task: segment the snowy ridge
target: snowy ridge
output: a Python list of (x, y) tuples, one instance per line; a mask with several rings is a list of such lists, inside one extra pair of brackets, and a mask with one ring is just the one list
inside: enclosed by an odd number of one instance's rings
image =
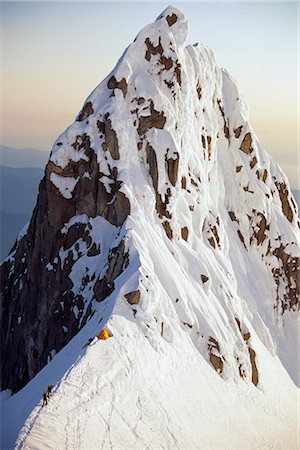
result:
[[(132, 448), (175, 448), (179, 449), (216, 448), (237, 449), (242, 442), (243, 448), (259, 449), (284, 448), (296, 448), (295, 435), (287, 433), (287, 429), (295, 429), (296, 423), (289, 424), (291, 413), (295, 413), (294, 389), (290, 381), (281, 384), (286, 375), (278, 363), (262, 348), (266, 369), (272, 365), (274, 371), (272, 383), (267, 383), (263, 391), (254, 392), (247, 384), (228, 382), (225, 389), (221, 378), (211, 370), (207, 364), (199, 358), (199, 354), (184, 331), (179, 331), (173, 346), (161, 339), (159, 348), (155, 349), (150, 345), (146, 345), (143, 333), (122, 311), (122, 315), (115, 314), (109, 325), (115, 337), (105, 342), (93, 343), (82, 358), (62, 380), (46, 408), (36, 407), (20, 434), (15, 448), (66, 448)], [(51, 372), (43, 374), (45, 368), (38, 376), (46, 384)], [(286, 399), (278, 406), (278, 398)], [(55, 432), (49, 431), (55, 425)], [(72, 347), (73, 340), (68, 347)]]
[[(296, 386), (298, 369), (294, 354), (297, 343), (299, 247), (297, 211), (286, 177), (260, 145), (248, 121), (248, 108), (231, 76), (216, 65), (211, 50), (201, 45), (184, 47), (187, 36), (187, 21), (177, 9), (169, 7), (154, 23), (144, 28), (124, 53), (113, 72), (90, 94), (75, 122), (55, 141), (40, 190), (39, 199), (27, 232), (19, 236), (19, 244), (3, 265), (8, 276), (7, 299), (19, 296), (21, 306), (19, 330), (27, 326), (25, 294), (9, 286), (30, 286), (30, 273), (37, 257), (46, 270), (32, 278), (47, 286), (60, 285), (62, 290), (38, 291), (38, 314), (46, 314), (44, 323), (32, 325), (39, 338), (34, 342), (23, 342), (30, 355), (39, 354), (38, 362), (33, 355), (22, 361), (23, 370), (16, 371), (14, 360), (9, 358), (12, 375), (7, 375), (2, 387), (20, 391), (10, 398), (3, 396), (7, 422), (14, 415), (16, 403), (24, 405), (15, 427), (4, 435), (4, 445), (10, 446), (25, 419), (29, 416), (17, 440), (16, 448), (190, 448), (296, 448)], [(50, 382), (57, 385), (47, 408), (36, 406), (42, 390)], [(105, 325), (114, 337), (103, 343), (93, 339)], [(13, 350), (22, 337), (5, 338)], [(53, 237), (45, 245), (37, 230)]]

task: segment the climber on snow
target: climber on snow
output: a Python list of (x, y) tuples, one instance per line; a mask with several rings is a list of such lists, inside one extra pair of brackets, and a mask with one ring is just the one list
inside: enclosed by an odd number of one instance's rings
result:
[(50, 398), (52, 390), (54, 386), (52, 385), (48, 385), (47, 392), (47, 397)]
[(48, 405), (47, 404), (47, 394), (45, 391), (43, 394), (43, 401), (42, 406)]

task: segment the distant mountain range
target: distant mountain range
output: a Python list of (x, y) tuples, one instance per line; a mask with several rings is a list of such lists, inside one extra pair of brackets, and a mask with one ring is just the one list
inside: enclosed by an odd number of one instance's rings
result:
[(29, 168), (36, 167), (44, 169), (45, 166), (50, 154), (50, 150), (48, 151), (32, 149), (17, 149), (1, 145), (0, 146), (0, 165), (18, 168)]
[(37, 167), (25, 168), (17, 168), (2, 166), (0, 166), (0, 172), (2, 192), (1, 199), (1, 211), (13, 214), (21, 214), (19, 213), (27, 214), (32, 212), (36, 200), (38, 184), (41, 179), (43, 174), (43, 170)]
[(17, 237), (20, 231), (29, 220), (36, 201), (38, 186), (43, 174), (43, 170), (49, 157), (50, 151), (39, 150), (35, 149), (18, 149), (0, 145), (0, 183), (1, 187), (0, 210), (0, 221), (1, 225), (0, 230), (1, 243), (0, 250), (0, 257), (1, 261), (7, 256)]
[[(20, 168), (0, 166), (0, 179), (1, 187), (0, 210), (0, 216), (1, 224), (0, 231), (1, 240), (0, 255), (1, 261), (7, 256), (15, 241), (20, 231), (29, 220), (36, 202), (39, 182), (43, 175), (43, 169), (36, 167), (28, 167)], [(34, 165), (33, 152), (28, 154), (28, 160)], [(21, 160), (26, 161), (27, 150), (24, 150)], [(37, 163), (40, 162), (38, 154), (37, 156)], [(36, 151), (37, 154), (40, 152)]]

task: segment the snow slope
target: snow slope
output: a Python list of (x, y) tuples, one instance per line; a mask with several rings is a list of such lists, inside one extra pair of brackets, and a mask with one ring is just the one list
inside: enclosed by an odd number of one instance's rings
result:
[[(70, 370), (57, 387), (47, 407), (36, 406), (19, 435), (16, 448), (45, 449), (62, 448), (66, 449), (83, 448), (152, 449), (156, 448), (173, 449), (279, 449), (297, 448), (295, 432), (297, 428), (296, 394), (296, 389), (285, 373), (278, 359), (274, 361), (267, 351), (262, 351), (264, 378), (261, 389), (232, 380), (225, 383), (208, 365), (200, 355), (187, 334), (179, 329), (172, 345), (162, 338), (157, 347), (150, 339), (145, 345), (145, 337), (140, 328), (121, 311), (117, 311), (109, 323), (114, 336), (111, 340), (93, 343), (75, 366)], [(51, 379), (51, 370), (48, 370), (48, 377), (44, 377), (44, 383)], [(270, 367), (272, 367), (272, 383), (268, 381)]]
[[(34, 372), (28, 384), (11, 397), (2, 392), (2, 407), (5, 411), (2, 448), (11, 448), (17, 438), (16, 448), (42, 449), (46, 448), (191, 449), (297, 449), (297, 390), (299, 367), (297, 356), (299, 238), (297, 211), (285, 175), (260, 145), (248, 121), (248, 109), (232, 77), (218, 67), (210, 50), (199, 45), (185, 47), (187, 21), (177, 9), (169, 7), (154, 23), (144, 28), (124, 53), (113, 72), (91, 93), (76, 120), (55, 142), (46, 171), (44, 189), (55, 194), (67, 212), (72, 200), (77, 209), (61, 224), (49, 199), (48, 217), (62, 244), (45, 254), (43, 276), (54, 276), (61, 271), (71, 282), (72, 302), (68, 303), (64, 296), (57, 297), (56, 322), (65, 334), (69, 332), (65, 317), (72, 317), (73, 333), (64, 347), (52, 345), (46, 353), (48, 364)], [(35, 226), (33, 220), (28, 232), (19, 237), (19, 246), (6, 261), (10, 277), (16, 276), (16, 284), (25, 278), (17, 272), (19, 253)], [(48, 384), (55, 384), (55, 392), (47, 407), (40, 409), (41, 394)], [(107, 342), (93, 339), (105, 325), (113, 335)], [(92, 205), (96, 188), (100, 193), (95, 214)], [(20, 315), (20, 328), (26, 318), (25, 312)], [(71, 237), (73, 227), (83, 232)], [(35, 213), (43, 208), (38, 201)]]

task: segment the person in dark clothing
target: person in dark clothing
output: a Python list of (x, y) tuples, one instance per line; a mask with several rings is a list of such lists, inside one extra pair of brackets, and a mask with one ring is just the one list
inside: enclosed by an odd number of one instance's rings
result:
[(49, 385), (47, 390), (47, 394), (48, 398), (50, 398), (53, 387), (52, 385)]
[(43, 401), (42, 406), (47, 405), (47, 394), (45, 391), (43, 394)]

